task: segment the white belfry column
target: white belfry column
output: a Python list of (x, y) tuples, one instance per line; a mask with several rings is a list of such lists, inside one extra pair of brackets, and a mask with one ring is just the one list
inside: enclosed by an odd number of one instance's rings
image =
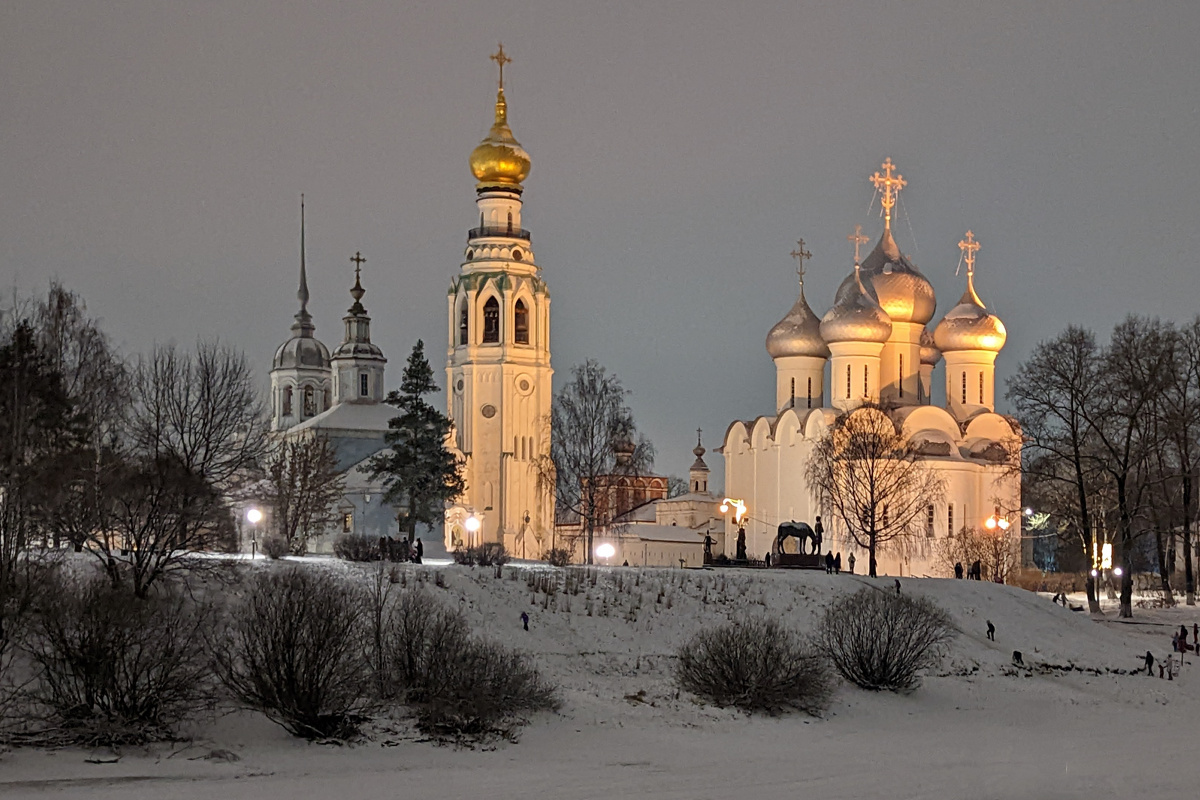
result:
[(554, 493), (539, 486), (539, 464), (549, 457), (550, 432), (547, 426), (552, 400), (552, 373), (549, 336), (550, 296), (532, 251), (530, 234), (521, 225), (523, 183), (532, 163), (508, 127), (502, 68), (510, 61), (502, 49), (492, 57), (500, 65), (501, 77), (495, 108), (495, 121), (482, 143), (473, 151), (470, 161), (477, 185), (478, 226), (469, 231), (463, 264), (448, 293), (447, 406), (454, 427), (454, 444), (465, 459), (465, 494), (447, 511), (446, 546), (454, 547), (454, 531), (472, 516), (479, 521), (478, 541), (503, 543), (517, 557), (538, 558), (550, 547), (554, 515)]

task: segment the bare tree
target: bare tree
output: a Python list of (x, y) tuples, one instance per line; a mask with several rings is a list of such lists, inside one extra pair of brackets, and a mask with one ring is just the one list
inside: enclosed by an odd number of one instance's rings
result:
[(1165, 492), (1168, 502), (1177, 512), (1171, 515), (1181, 529), (1186, 600), (1187, 605), (1195, 605), (1196, 575), (1193, 565), (1192, 525), (1196, 512), (1195, 487), (1200, 471), (1200, 318), (1196, 318), (1188, 325), (1176, 331), (1173, 368), (1167, 388), (1156, 397), (1157, 412), (1165, 432), (1165, 446), (1159, 451), (1169, 455), (1176, 474)]
[(114, 527), (93, 531), (88, 541), (115, 583), (129, 577), (136, 595), (143, 598), (154, 583), (187, 563), (189, 554), (215, 546), (230, 526), (229, 498), (247, 478), (264, 453), (265, 435), (262, 423), (262, 407), (254, 389), (253, 375), (242, 354), (214, 343), (200, 343), (193, 353), (182, 353), (174, 345), (158, 346), (134, 371), (134, 401), (114, 504)]
[(874, 405), (866, 405), (841, 415), (816, 444), (806, 469), (806, 477), (826, 514), (841, 521), (851, 539), (869, 553), (869, 575), (876, 576), (876, 555), (879, 549), (898, 545), (918, 530), (929, 505), (938, 503), (944, 495), (944, 481), (932, 470), (923, 464), (913, 443), (900, 430), (884, 409)]
[[(1066, 504), (1058, 511), (1071, 522), (1064, 527), (1080, 539), (1085, 553), (1091, 553), (1094, 533), (1093, 504), (1101, 481), (1098, 446), (1091, 431), (1091, 421), (1099, 415), (1104, 398), (1096, 389), (1100, 385), (1103, 362), (1093, 334), (1089, 331), (1072, 326), (1054, 339), (1039, 343), (1030, 357), (1009, 381), (1006, 397), (1014, 405), (1025, 436), (1022, 467), (1026, 483), (1041, 484)], [(1094, 579), (1089, 575), (1086, 582), (1089, 610), (1096, 613), (1100, 610)], [(1063, 491), (1052, 491), (1051, 487), (1062, 487)]]
[(551, 414), (551, 452), (537, 463), (542, 486), (554, 485), (557, 521), (578, 521), (586, 543), (585, 563), (593, 563), (594, 531), (604, 523), (610, 500), (608, 487), (599, 479), (619, 469), (628, 476), (643, 474), (653, 464), (654, 448), (647, 439), (638, 435), (631, 411), (625, 401), (629, 393), (616, 376), (607, 374), (604, 368), (591, 359), (572, 368), (572, 380), (556, 394)]
[(326, 436), (311, 432), (279, 439), (272, 443), (266, 462), (265, 500), (272, 508), (271, 523), (276, 534), (287, 543), (288, 551), (295, 555), (305, 554), (309, 537), (320, 533), (335, 520), (337, 502), (343, 496), (344, 476), (338, 469), (336, 450)]
[(939, 565), (950, 574), (954, 574), (956, 565), (960, 564), (967, 568), (978, 559), (986, 579), (1004, 583), (1011, 572), (1020, 565), (1020, 541), (998, 526), (992, 529), (965, 526), (957, 532), (938, 542), (935, 553)]

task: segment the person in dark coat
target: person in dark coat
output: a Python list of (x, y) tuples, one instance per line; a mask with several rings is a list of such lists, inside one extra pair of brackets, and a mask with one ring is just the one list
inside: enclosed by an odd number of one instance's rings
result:
[(827, 552), (825, 556), (825, 566), (827, 574), (832, 574), (834, 566), (834, 558), (832, 552)]
[(1188, 632), (1186, 626), (1181, 624), (1179, 635), (1179, 645), (1180, 652), (1186, 653), (1188, 650), (1187, 640), (1188, 636)]
[(962, 579), (964, 575), (964, 570), (963, 566), (961, 562), (956, 562), (954, 566), (954, 574), (956, 579)]
[(896, 578), (894, 583), (897, 596), (901, 595), (901, 585), (899, 580)]
[(995, 642), (995, 626), (990, 620), (986, 620), (987, 630), (987, 638), (991, 641)]
[(418, 564), (422, 563), (423, 553), (423, 544), (419, 536), (415, 541), (414, 557), (413, 561)]
[(839, 574), (842, 567), (842, 560), (841, 556), (840, 551), (834, 556), (834, 570), (835, 574)]
[(520, 618), (523, 624), (523, 629), (528, 632), (529, 629), (529, 616), (527, 612), (522, 612)]
[(854, 574), (855, 563), (856, 559), (852, 552), (848, 557), (848, 570), (850, 574)]
[(1152, 676), (1152, 673), (1154, 665), (1154, 658), (1151, 652), (1147, 650), (1145, 657), (1145, 661), (1146, 673), (1148, 677)]

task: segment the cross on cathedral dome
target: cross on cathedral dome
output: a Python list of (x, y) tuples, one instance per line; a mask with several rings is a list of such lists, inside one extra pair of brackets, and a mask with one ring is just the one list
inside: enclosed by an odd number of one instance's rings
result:
[(820, 333), (821, 320), (813, 311), (806, 301), (803, 282), (805, 272), (804, 261), (810, 258), (812, 254), (805, 250), (803, 238), (798, 243), (798, 249), (790, 254), (800, 262), (797, 271), (800, 283), (798, 298), (790, 310), (769, 332), (766, 339), (766, 348), (772, 359), (799, 356), (829, 358), (830, 352)]

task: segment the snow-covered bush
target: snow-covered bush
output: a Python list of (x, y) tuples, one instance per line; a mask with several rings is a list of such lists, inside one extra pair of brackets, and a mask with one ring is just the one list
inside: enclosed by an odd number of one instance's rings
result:
[(456, 564), (471, 566), (502, 566), (510, 560), (510, 556), (502, 543), (486, 543), (479, 545), (455, 550), (453, 556)]
[(920, 671), (936, 665), (957, 631), (948, 613), (927, 598), (896, 594), (867, 586), (854, 594), (834, 601), (826, 610), (818, 631), (818, 639), (824, 652), (845, 679), (864, 689), (906, 691), (917, 688), (921, 683)]
[(245, 599), (231, 610), (225, 635), (214, 643), (214, 658), (219, 678), (239, 702), (260, 712), (295, 735), (307, 738), (345, 737), (353, 735), (373, 701), (370, 695), (370, 673), (364, 666), (366, 623), (363, 593), (352, 582), (311, 566), (278, 567), (256, 576)]
[(344, 534), (337, 537), (333, 547), (335, 556), (342, 559), (355, 562), (369, 562), (381, 560), (382, 556), (378, 540), (359, 534)]
[(386, 665), (387, 677), (382, 683), (389, 695), (413, 708), (419, 729), (430, 735), (446, 739), (480, 739), (498, 735), (511, 738), (529, 713), (558, 707), (554, 688), (543, 680), (529, 656), (474, 636), (461, 612), (447, 607), (423, 590), (409, 590), (402, 592), (388, 613), (380, 639), (386, 651), (379, 663)]
[(557, 567), (564, 567), (570, 565), (572, 561), (572, 556), (570, 551), (564, 548), (553, 548), (545, 552), (545, 559), (548, 564)]
[(798, 709), (815, 715), (827, 708), (833, 691), (834, 681), (828, 662), (812, 645), (771, 617), (760, 615), (725, 623), (718, 627), (700, 632), (679, 649), (674, 677), (681, 688), (719, 705), (775, 714), (788, 709)]
[(108, 579), (92, 571), (76, 578), (56, 576), (41, 602), (25, 645), (38, 673), (32, 694), (45, 711), (48, 735), (91, 745), (133, 743), (171, 737), (173, 725), (203, 708), (211, 698), (212, 674), (204, 644), (212, 628), (212, 613), (175, 586), (157, 585), (146, 599), (138, 599), (126, 588), (113, 588)]
[(262, 552), (271, 559), (277, 560), (289, 554), (289, 546), (286, 540), (282, 536), (276, 535), (268, 535), (262, 541)]

